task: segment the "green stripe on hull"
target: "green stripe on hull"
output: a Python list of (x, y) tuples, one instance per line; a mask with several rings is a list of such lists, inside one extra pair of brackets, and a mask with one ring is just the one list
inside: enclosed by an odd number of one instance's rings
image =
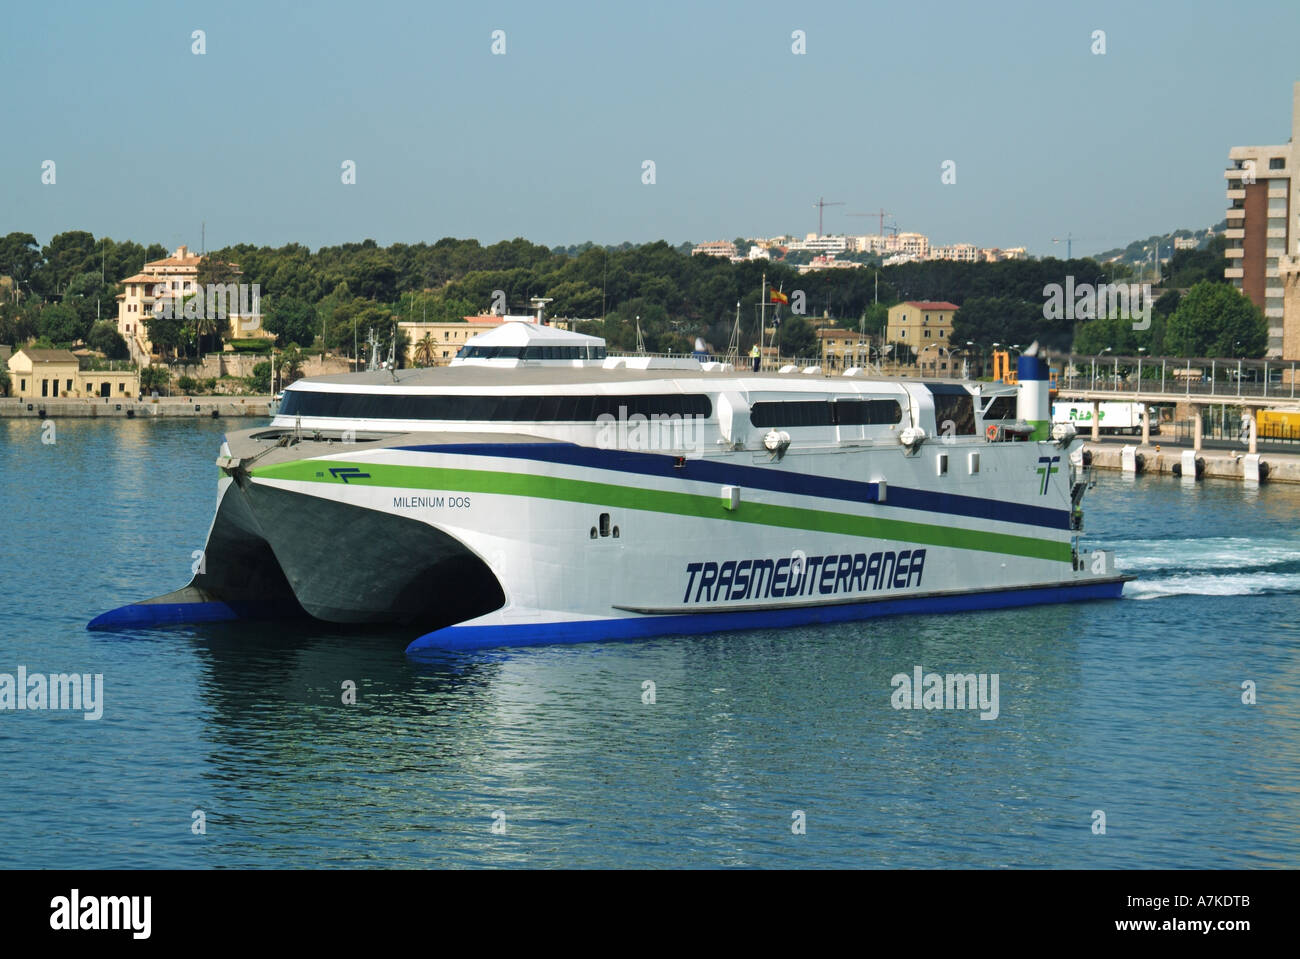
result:
[(1070, 543), (1031, 537), (781, 505), (743, 502), (737, 511), (723, 510), (718, 496), (628, 487), (552, 476), (454, 468), (409, 466), (317, 460), (306, 460), (253, 469), (255, 478), (304, 482), (342, 483), (330, 474), (330, 469), (351, 468), (370, 473), (368, 477), (348, 476), (348, 485), (483, 493), (555, 500), (820, 532), (997, 553), (1069, 563), (1072, 559)]

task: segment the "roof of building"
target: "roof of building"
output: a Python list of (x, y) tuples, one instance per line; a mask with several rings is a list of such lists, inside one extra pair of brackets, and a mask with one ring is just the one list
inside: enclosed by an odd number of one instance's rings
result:
[(923, 310), (940, 311), (955, 311), (961, 308), (957, 305), (946, 301), (905, 301), (905, 305), (912, 306)]
[(169, 257), (145, 263), (146, 270), (150, 267), (157, 266), (162, 267), (197, 266), (203, 257), (199, 255), (191, 255), (187, 246), (181, 246)]
[(118, 282), (127, 283), (147, 283), (166, 282), (166, 278), (151, 274), (141, 272)]
[(24, 347), (15, 352), (23, 354), (34, 363), (78, 363), (77, 357), (70, 350), (30, 348)]

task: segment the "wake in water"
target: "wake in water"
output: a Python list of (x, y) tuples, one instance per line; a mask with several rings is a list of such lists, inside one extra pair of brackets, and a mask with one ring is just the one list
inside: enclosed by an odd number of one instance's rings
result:
[(1207, 537), (1202, 538), (1131, 540), (1106, 544), (1117, 552), (1116, 566), (1120, 572), (1139, 575), (1140, 579), (1125, 586), (1124, 598), (1141, 600), (1181, 595), (1232, 596), (1300, 593), (1300, 541), (1286, 538)]

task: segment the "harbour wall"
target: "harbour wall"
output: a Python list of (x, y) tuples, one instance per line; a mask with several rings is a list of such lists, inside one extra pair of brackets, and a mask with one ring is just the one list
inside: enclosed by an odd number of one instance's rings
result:
[(196, 396), (182, 397), (147, 398), (141, 401), (123, 398), (45, 399), (0, 399), (0, 418), (33, 418), (37, 419), (88, 418), (201, 417), (270, 417), (270, 397), (229, 397)]
[[(1201, 478), (1244, 480), (1244, 453), (1220, 450), (1201, 450), (1195, 454), (1198, 460), (1204, 464)], [(1162, 445), (1159, 449), (1154, 445), (1143, 446), (1135, 444), (1137, 453), (1142, 457), (1141, 473), (1176, 474), (1174, 466), (1181, 467), (1184, 448)], [(1300, 455), (1289, 453), (1266, 453), (1260, 454), (1261, 467), (1267, 466), (1266, 482), (1300, 483)], [(1093, 468), (1118, 471), (1123, 471), (1122, 453), (1123, 445), (1110, 443), (1104, 444), (1085, 443), (1084, 450), (1091, 454), (1091, 464)]]

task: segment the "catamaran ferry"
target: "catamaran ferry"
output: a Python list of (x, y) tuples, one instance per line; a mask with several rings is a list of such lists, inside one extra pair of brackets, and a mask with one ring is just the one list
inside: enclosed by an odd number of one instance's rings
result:
[(271, 426), (231, 433), (222, 444), (217, 508), (198, 573), (179, 591), (102, 614), (91, 629), (304, 615), (337, 624), (393, 623), (417, 634), (410, 647), (467, 648), (677, 634), (1120, 597), (1124, 581), (1108, 551), (1081, 551), (1082, 501), (1088, 482), (1073, 426), (1050, 424), (1047, 365), (1035, 354), (1020, 357), (1017, 386), (872, 377), (855, 368), (831, 377), (814, 368), (759, 374), (689, 357), (609, 356), (602, 339), (545, 326), (540, 313), (533, 321), (513, 320), (468, 341), (448, 367), (364, 372), (299, 380), (287, 388)]

